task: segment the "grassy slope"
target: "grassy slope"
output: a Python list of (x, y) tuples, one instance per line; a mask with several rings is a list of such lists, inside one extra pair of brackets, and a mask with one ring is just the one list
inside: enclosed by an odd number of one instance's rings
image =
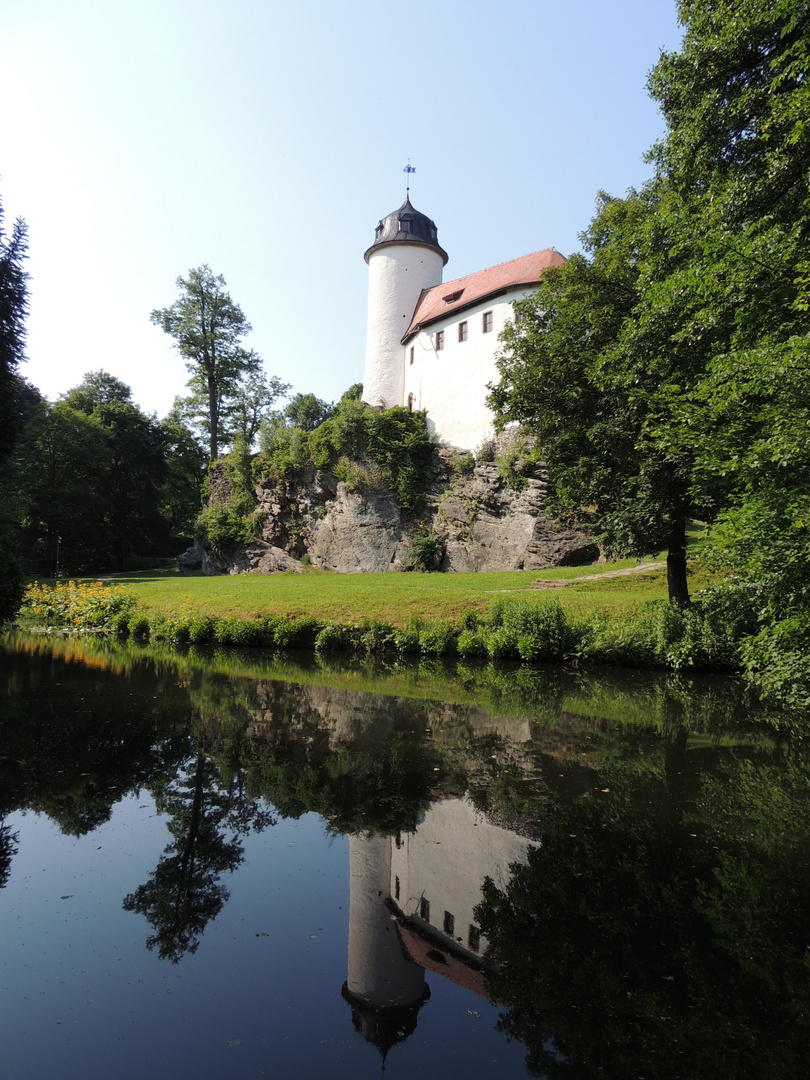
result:
[(497, 596), (518, 595), (532, 601), (556, 599), (576, 614), (598, 607), (619, 613), (649, 600), (667, 598), (664, 568), (596, 581), (584, 581), (553, 589), (532, 589), (536, 581), (562, 581), (639, 565), (637, 560), (624, 560), (613, 564), (552, 570), (463, 574), (376, 574), (342, 575), (315, 571), (267, 576), (247, 575), (220, 577), (189, 576), (169, 571), (118, 577), (115, 582), (133, 589), (140, 609), (174, 616), (196, 614), (234, 615), (250, 618), (263, 614), (310, 615), (323, 622), (359, 623), (366, 619), (406, 628), (418, 619), (456, 621), (465, 610), (486, 611)]

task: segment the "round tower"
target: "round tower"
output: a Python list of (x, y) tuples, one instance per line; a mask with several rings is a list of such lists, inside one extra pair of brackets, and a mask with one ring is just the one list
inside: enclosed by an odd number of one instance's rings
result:
[(436, 223), (415, 209), (407, 196), (403, 205), (379, 221), (374, 242), (364, 254), (369, 268), (369, 290), (366, 355), (363, 385), (363, 401), (373, 406), (391, 407), (403, 404), (405, 352), (401, 341), (409, 326), (422, 290), (440, 284), (448, 256), (438, 243)]

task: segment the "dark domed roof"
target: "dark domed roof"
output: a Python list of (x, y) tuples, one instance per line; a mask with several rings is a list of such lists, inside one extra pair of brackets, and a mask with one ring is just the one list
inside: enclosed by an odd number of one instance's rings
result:
[(408, 243), (427, 247), (435, 251), (442, 257), (444, 266), (448, 262), (448, 256), (438, 243), (436, 224), (425, 215), (414, 209), (407, 196), (402, 206), (388, 215), (379, 222), (375, 232), (375, 241), (363, 256), (367, 262), (371, 253), (377, 249), (395, 243)]

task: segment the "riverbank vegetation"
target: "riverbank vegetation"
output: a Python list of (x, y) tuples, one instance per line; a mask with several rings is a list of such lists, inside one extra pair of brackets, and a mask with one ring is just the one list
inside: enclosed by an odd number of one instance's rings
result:
[[(105, 630), (137, 639), (207, 646), (249, 646), (275, 650), (308, 649), (320, 655), (455, 657), (509, 662), (630, 665), (682, 671), (743, 671), (749, 684), (765, 698), (798, 708), (810, 704), (809, 687), (798, 672), (772, 667), (766, 672), (749, 661), (750, 640), (757, 628), (729, 604), (727, 590), (709, 587), (687, 609), (667, 602), (663, 567), (652, 563), (646, 572), (613, 578), (610, 567), (585, 578), (575, 569), (553, 571), (539, 583), (536, 574), (420, 575), (337, 575), (316, 573), (270, 577), (184, 578), (177, 575), (151, 575), (124, 585), (86, 582), (30, 586), (20, 614), (20, 623), (36, 629)], [(561, 586), (552, 590), (532, 585)]]

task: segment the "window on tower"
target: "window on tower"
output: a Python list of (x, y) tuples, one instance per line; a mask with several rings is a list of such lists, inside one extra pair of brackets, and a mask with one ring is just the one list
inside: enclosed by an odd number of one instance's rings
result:
[(468, 335), (468, 323), (466, 320), (459, 323), (458, 332), (458, 338), (459, 342), (467, 341)]
[(435, 339), (435, 349), (438, 351), (444, 348), (445, 338), (445, 334), (443, 330), (441, 330), (436, 332)]

